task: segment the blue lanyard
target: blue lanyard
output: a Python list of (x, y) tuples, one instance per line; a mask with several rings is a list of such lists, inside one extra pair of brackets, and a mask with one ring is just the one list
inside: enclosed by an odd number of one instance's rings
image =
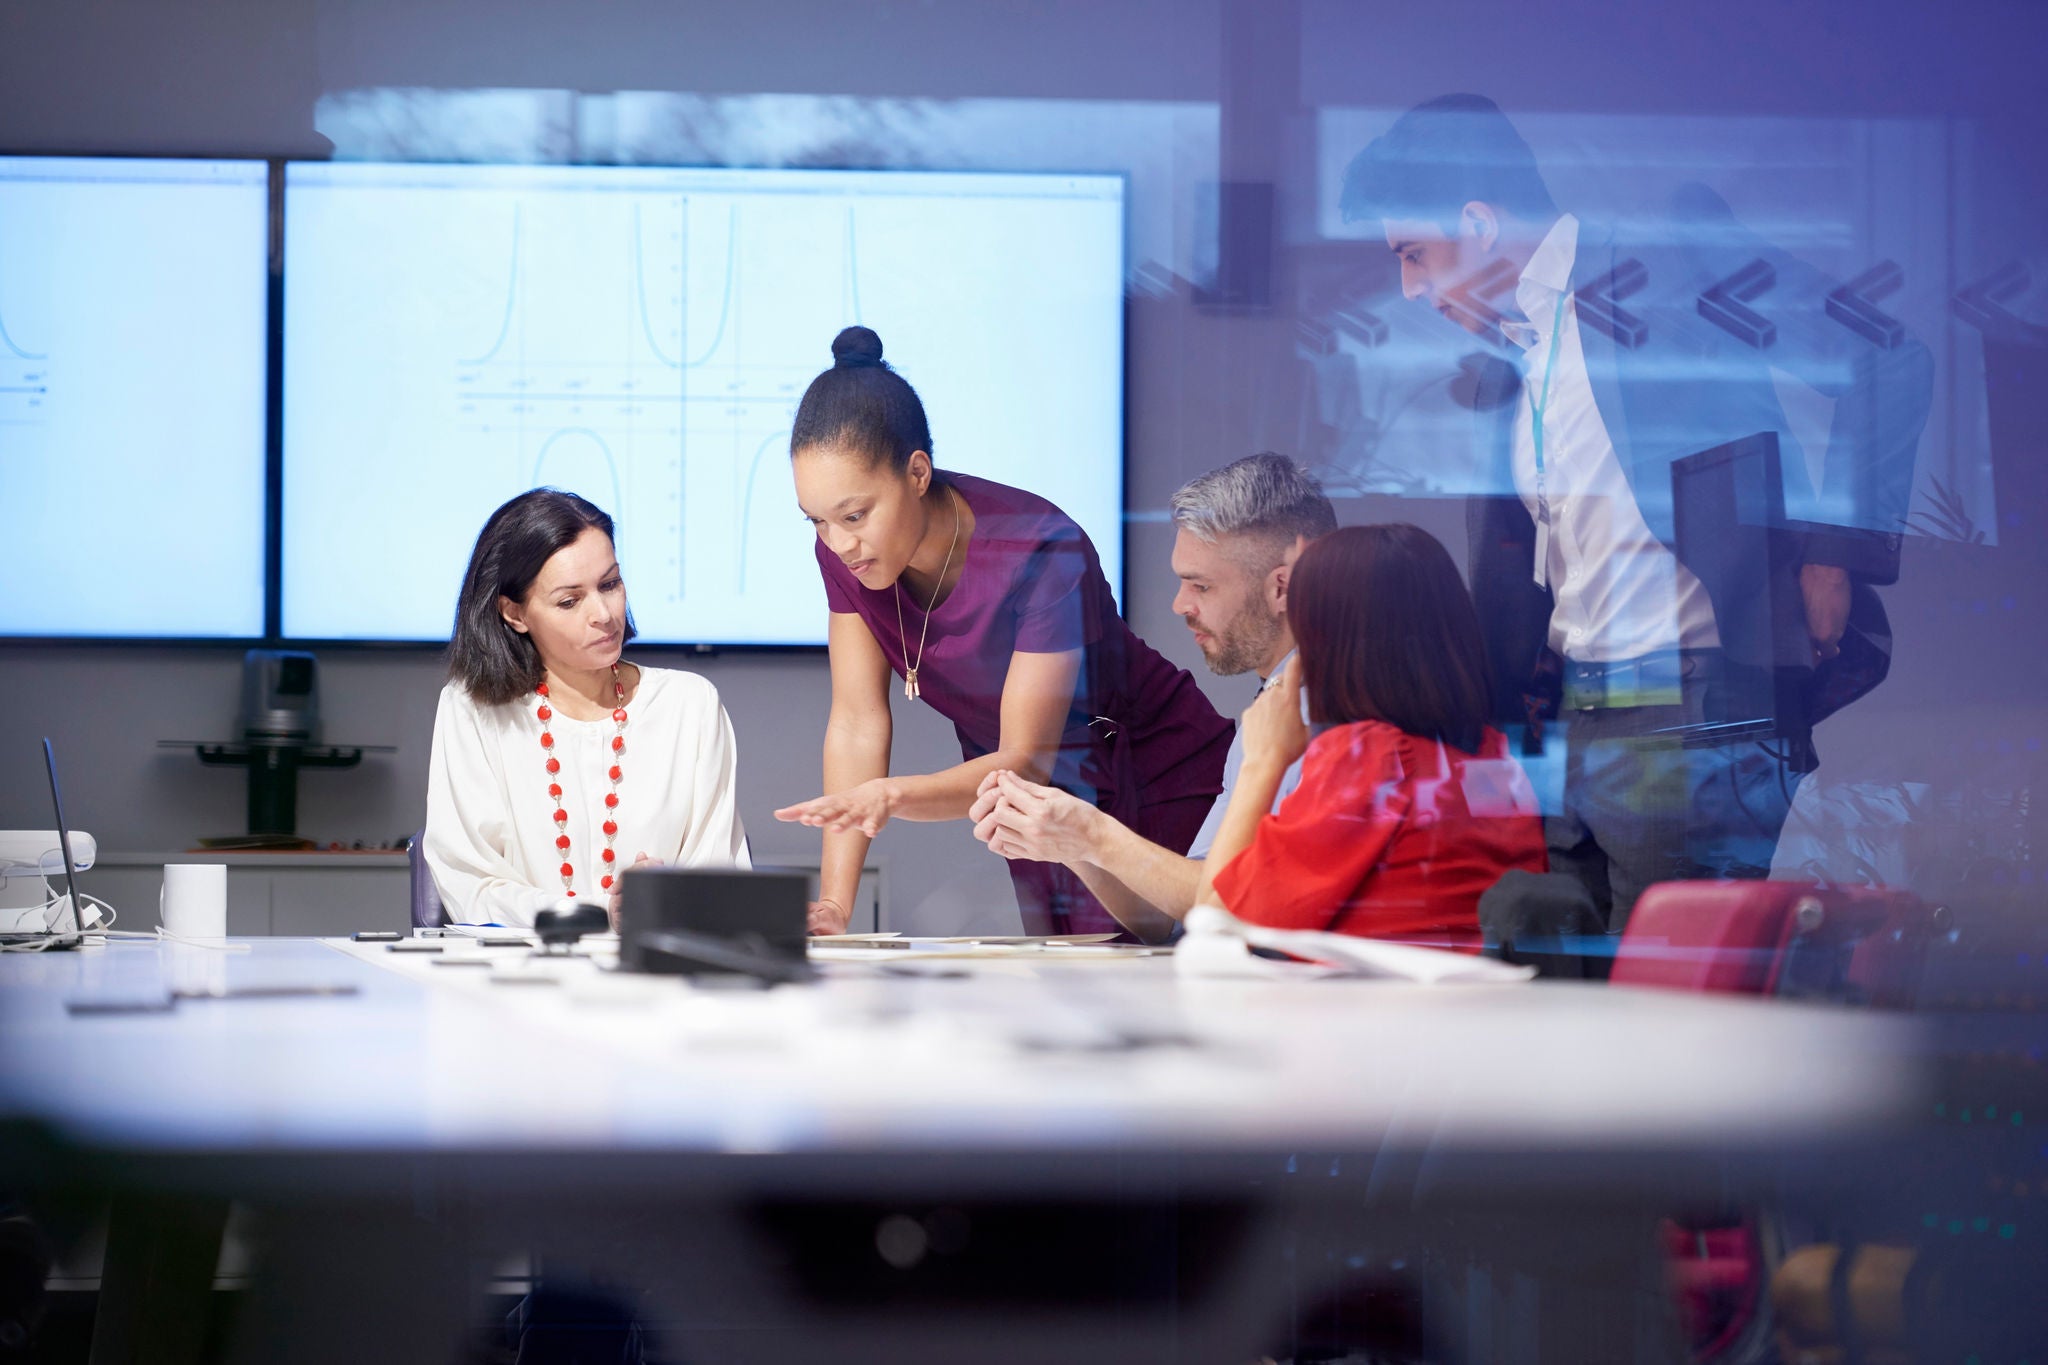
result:
[(1563, 308), (1568, 295), (1561, 292), (1556, 308), (1541, 393), (1531, 399), (1533, 449), (1537, 508), (1534, 577), (1539, 587), (1548, 587), (1550, 516), (1545, 488), (1544, 423), (1561, 336)]
[(1532, 438), (1539, 504), (1544, 505), (1542, 486), (1545, 469), (1543, 450), (1543, 426), (1561, 334), (1562, 311), (1568, 295), (1561, 292), (1554, 316), (1551, 339), (1546, 361), (1545, 375), (1540, 398), (1532, 402)]

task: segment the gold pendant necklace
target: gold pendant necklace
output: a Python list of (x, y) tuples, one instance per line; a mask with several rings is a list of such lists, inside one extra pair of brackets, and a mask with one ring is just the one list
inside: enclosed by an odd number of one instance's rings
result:
[(957, 545), (960, 522), (958, 504), (951, 501), (956, 495), (948, 484), (946, 487), (954, 513), (952, 537), (942, 570), (933, 592), (930, 605), (924, 607), (924, 622), (921, 628), (919, 648), (915, 660), (910, 657), (901, 609), (902, 589), (900, 574), (895, 586), (895, 597), (899, 626), (899, 643), (905, 659), (906, 667), (904, 695), (911, 701), (921, 698), (918, 677), (929, 627), (930, 613), (934, 609)]

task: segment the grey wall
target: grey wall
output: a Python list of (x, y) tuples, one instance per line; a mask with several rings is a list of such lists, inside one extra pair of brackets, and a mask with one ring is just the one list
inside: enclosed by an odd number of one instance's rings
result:
[[(787, 3), (750, 5), (401, 3), (397, 0), (229, 0), (207, 4), (106, 0), (69, 6), (0, 9), (0, 150), (278, 155), (324, 155), (312, 112), (321, 93), (363, 87), (514, 87), (1214, 101), (1218, 85), (1217, 3)], [(72, 819), (110, 848), (159, 851), (243, 827), (242, 777), (154, 747), (157, 739), (231, 736), (239, 685), (239, 650), (0, 645), (0, 692), (14, 699), (0, 725), (0, 827), (48, 826), (35, 738), (52, 735), (68, 774)], [(399, 753), (351, 771), (302, 776), (299, 830), (320, 840), (386, 842), (420, 825), (440, 660), (424, 651), (335, 650), (320, 654), (325, 729), (330, 740), (398, 745)], [(773, 808), (816, 793), (828, 689), (823, 655), (742, 654), (706, 659), (653, 650), (638, 658), (700, 670), (720, 688), (742, 746), (742, 809), (759, 858), (816, 856), (816, 835), (772, 821)], [(1213, 346), (1230, 328), (1207, 323), (1182, 336), (1176, 303), (1152, 301), (1133, 319), (1132, 496), (1155, 509), (1187, 469), (1249, 451), (1227, 394), (1232, 368)], [(1004, 868), (959, 826), (900, 825), (878, 843), (899, 921), (935, 931), (1015, 925)], [(1141, 631), (1182, 662), (1200, 666), (1169, 606), (1165, 536), (1143, 525), (1134, 530), (1128, 606)], [(949, 727), (924, 708), (898, 707), (897, 770), (927, 770), (959, 760)], [(1194, 374), (1182, 350), (1210, 354)]]
[[(418, 0), (85, 0), (0, 7), (0, 149), (319, 156), (312, 110), (321, 93), (368, 87), (487, 87), (1218, 102), (1226, 176), (1280, 181), (1285, 204), (1306, 193), (1299, 129), (1319, 103), (1395, 107), (1450, 89), (1484, 89), (1509, 109), (1972, 118), (2006, 195), (1975, 207), (1979, 222), (2011, 221), (2039, 247), (2038, 63), (2048, 11), (2032, 3), (1788, 5), (1741, 0), (1687, 8), (1477, 0), (1422, 6), (1311, 0), (1010, 0), (972, 5), (945, 0), (762, 0), (746, 5)], [(69, 769), (77, 820), (113, 848), (170, 847), (241, 826), (239, 777), (154, 748), (156, 739), (224, 736), (233, 718), (239, 661), (235, 650), (17, 645), (0, 649), (0, 827), (45, 823), (33, 737), (52, 734)], [(1821, 733), (1832, 774), (1960, 786), (2038, 748), (2040, 574), (1967, 548), (1915, 545), (1891, 602), (1901, 646), (1893, 680)], [(1170, 289), (1131, 302), (1128, 616), (1141, 634), (1183, 665), (1200, 663), (1169, 608), (1168, 536), (1156, 513), (1184, 477), (1260, 447), (1293, 448), (1301, 402), (1288, 305), (1244, 316), (1204, 312)], [(302, 831), (326, 840), (387, 840), (419, 824), (439, 662), (424, 653), (330, 649), (321, 658), (329, 736), (400, 747), (356, 772), (309, 774), (302, 785)], [(740, 735), (744, 815), (765, 855), (803, 853), (816, 845), (767, 813), (814, 788), (827, 691), (822, 657), (742, 655), (687, 661), (719, 685)], [(895, 828), (883, 839), (895, 911), (932, 930), (998, 921), (1011, 914), (1002, 870), (957, 826)], [(922, 713), (899, 723), (899, 767), (933, 767), (955, 757), (946, 727)], [(1415, 502), (1346, 505), (1348, 521), (1395, 514), (1427, 524), (1461, 548), (1455, 507)], [(1219, 706), (1235, 710), (1246, 688), (1201, 676)]]
[[(8, 692), (23, 700), (5, 727), (6, 776), (0, 783), (0, 828), (48, 827), (50, 821), (35, 738), (53, 737), (66, 775), (68, 816), (110, 850), (183, 850), (198, 836), (243, 829), (244, 777), (236, 770), (202, 768), (191, 753), (156, 750), (157, 738), (225, 738), (234, 735), (241, 662), (238, 649), (50, 648), (6, 650), (0, 657)], [(423, 651), (328, 650), (319, 656), (325, 733), (332, 741), (398, 745), (397, 755), (369, 757), (358, 770), (301, 774), (299, 829), (311, 838), (376, 843), (401, 837), (423, 823), (428, 750), (441, 674), (439, 656)], [(759, 656), (693, 660), (668, 652), (639, 655), (649, 661), (697, 668), (718, 685), (740, 739), (742, 811), (759, 861), (816, 859), (816, 835), (771, 819), (773, 808), (816, 792), (823, 716), (829, 699), (822, 656)], [(891, 905), (913, 923), (990, 930), (1015, 923), (1003, 867), (956, 825), (900, 825), (875, 850), (885, 862)], [(927, 712), (899, 720), (898, 763), (905, 772), (959, 761), (948, 728)]]

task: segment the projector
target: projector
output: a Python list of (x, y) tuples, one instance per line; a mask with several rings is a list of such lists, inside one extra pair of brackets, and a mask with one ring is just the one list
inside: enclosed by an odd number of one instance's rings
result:
[(241, 711), (242, 736), (248, 741), (291, 741), (310, 745), (318, 741), (319, 724), (314, 655), (298, 651), (250, 650), (245, 654)]
[[(69, 907), (58, 892), (64, 881), (64, 863), (56, 830), (35, 831), (0, 831), (0, 932), (41, 932), (53, 926), (45, 907), (55, 911), (55, 922), (70, 927)], [(74, 866), (81, 871), (91, 867), (96, 857), (96, 844), (91, 834), (73, 829), (69, 839)], [(52, 895), (59, 897), (52, 906)]]

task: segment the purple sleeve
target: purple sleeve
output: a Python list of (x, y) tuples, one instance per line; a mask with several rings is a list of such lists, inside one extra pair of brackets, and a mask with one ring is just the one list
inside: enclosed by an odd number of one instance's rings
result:
[(1085, 616), (1084, 586), (1093, 556), (1079, 528), (1066, 528), (1036, 545), (1025, 560), (1017, 603), (1016, 651), (1034, 653), (1057, 653), (1081, 649), (1089, 642)]
[(844, 567), (825, 547), (823, 541), (814, 538), (814, 552), (818, 561), (830, 611), (839, 614), (857, 614), (858, 607), (846, 580), (850, 578)]

